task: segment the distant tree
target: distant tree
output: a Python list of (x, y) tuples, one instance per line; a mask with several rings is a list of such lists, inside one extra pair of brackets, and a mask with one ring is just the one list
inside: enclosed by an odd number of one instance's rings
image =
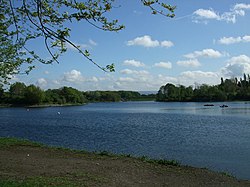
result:
[(116, 102), (121, 100), (121, 96), (116, 92), (108, 91), (103, 91), (105, 92), (101, 92), (101, 96), (100, 101), (103, 101)]
[(137, 98), (141, 97), (141, 94), (139, 92), (129, 91), (118, 91), (118, 93), (123, 101), (129, 101), (134, 99)]
[(186, 88), (186, 90), (185, 94), (186, 92), (185, 97), (185, 101), (191, 101), (193, 97), (193, 88), (190, 86)]
[(44, 101), (45, 103), (58, 104), (63, 104), (67, 101), (66, 100), (60, 93), (60, 90), (58, 89), (49, 89), (45, 91), (45, 96)]
[(4, 85), (0, 84), (0, 103), (4, 102), (3, 101), (4, 91), (3, 86)]
[(89, 101), (100, 101), (101, 96), (101, 92), (99, 91), (89, 91), (85, 93), (86, 97)]
[(165, 101), (165, 86), (161, 86), (157, 94), (156, 95), (156, 100), (159, 101)]
[[(88, 50), (83, 50), (70, 40), (71, 30), (68, 26), (70, 22), (75, 22), (85, 21), (94, 27), (101, 30), (116, 32), (121, 30), (125, 27), (119, 24), (117, 19), (109, 20), (110, 16), (106, 14), (112, 10), (115, 0), (90, 0), (86, 1), (68, 0), (19, 0), (0, 0), (0, 73), (0, 81), (6, 83), (11, 75), (19, 73), (29, 73), (34, 67), (34, 61), (38, 61), (44, 64), (50, 64), (53, 62), (59, 62), (58, 60), (59, 56), (67, 51), (67, 44), (73, 47), (85, 57), (89, 61), (104, 71), (114, 71), (114, 66), (113, 64), (103, 67), (98, 64), (91, 58)], [(153, 14), (161, 14), (170, 17), (174, 17), (174, 13), (175, 7), (162, 2), (162, 0), (141, 0), (141, 3), (151, 9)], [(27, 44), (38, 39), (42, 39), (45, 47), (51, 57), (49, 60), (41, 58), (37, 51), (30, 49)], [(27, 63), (28, 67), (24, 72), (20, 72), (20, 66)]]
[(23, 104), (24, 102), (24, 97), (26, 86), (25, 84), (20, 82), (16, 82), (16, 83), (11, 84), (9, 89), (10, 97), (10, 102), (13, 104)]
[(28, 85), (30, 86), (26, 87), (24, 95), (25, 97), (25, 104), (33, 105), (42, 103), (42, 102), (44, 98), (44, 92), (38, 87), (34, 85)]
[(217, 85), (211, 86), (206, 84), (198, 85), (200, 86), (195, 85), (195, 90), (191, 87), (186, 87), (182, 85), (176, 86), (168, 82), (165, 86), (161, 86), (156, 96), (157, 101), (205, 101), (203, 102), (212, 101), (223, 101), (246, 100), (250, 100), (250, 91), (249, 80), (250, 76), (245, 74), (243, 76), (239, 81), (238, 78), (225, 79), (221, 78), (221, 83)]
[(64, 87), (60, 89), (61, 97), (62, 95), (65, 99), (67, 104), (68, 103), (82, 103), (86, 102), (86, 99), (82, 92), (78, 91), (78, 90), (71, 87)]
[(225, 84), (224, 83), (223, 77), (221, 77), (221, 85)]

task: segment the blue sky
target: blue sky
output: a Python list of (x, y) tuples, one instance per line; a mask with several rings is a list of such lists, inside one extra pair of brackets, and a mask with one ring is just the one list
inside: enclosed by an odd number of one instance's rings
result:
[[(36, 68), (28, 76), (22, 75), (16, 76), (13, 80), (37, 85), (44, 89), (53, 88), (59, 88), (63, 86), (71, 86), (83, 91), (92, 90), (125, 90), (148, 91), (157, 91), (159, 87), (167, 83), (180, 84), (187, 86), (198, 84), (218, 84), (221, 77), (229, 78), (234, 77), (241, 77), (243, 73), (250, 74), (250, 3), (246, 0), (222, 0), (218, 1), (214, 0), (204, 0), (200, 1), (194, 0), (185, 1), (181, 0), (172, 0), (166, 2), (177, 6), (176, 13), (176, 17), (172, 19), (159, 15), (152, 15), (149, 9), (141, 4), (140, 0), (116, 0), (116, 6), (108, 16), (112, 18), (118, 19), (120, 23), (126, 25), (125, 29), (117, 33), (98, 30), (84, 22), (76, 23), (69, 25), (72, 29), (71, 40), (76, 44), (81, 45), (82, 49), (88, 49), (95, 61), (103, 66), (114, 63), (117, 71), (113, 73), (105, 73), (89, 62), (79, 54), (76, 50), (69, 48), (68, 52), (59, 59), (60, 64), (44, 65), (36, 63)], [(43, 42), (37, 41), (33, 45), (34, 49), (42, 50)], [(44, 54), (45, 59), (47, 54)]]

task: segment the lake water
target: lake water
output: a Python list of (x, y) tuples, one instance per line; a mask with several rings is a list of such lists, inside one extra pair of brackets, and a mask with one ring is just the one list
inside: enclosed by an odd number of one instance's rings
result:
[[(212, 103), (216, 106), (208, 107), (202, 106), (206, 103), (170, 103), (148, 102), (123, 102), (119, 103), (94, 103), (83, 106), (39, 108), (32, 108), (28, 110), (24, 108), (0, 108), (0, 136), (5, 137), (9, 136), (23, 138), (44, 143), (50, 145), (60, 146), (77, 149), (82, 149), (90, 151), (101, 151), (105, 150), (115, 153), (130, 154), (136, 156), (140, 156), (144, 155), (154, 158), (174, 159), (178, 161), (182, 164), (186, 164), (197, 167), (206, 167), (213, 170), (227, 172), (241, 179), (250, 179), (250, 102)], [(225, 108), (218, 107), (223, 104), (229, 105)]]

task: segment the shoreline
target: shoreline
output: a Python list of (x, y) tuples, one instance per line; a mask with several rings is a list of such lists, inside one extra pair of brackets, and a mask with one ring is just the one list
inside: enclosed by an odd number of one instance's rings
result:
[(81, 106), (89, 104), (87, 103), (77, 104), (73, 103), (69, 103), (67, 104), (49, 104), (33, 105), (14, 105), (8, 104), (4, 105), (0, 104), (0, 108), (40, 108), (55, 107), (60, 107), (75, 106)]
[(250, 186), (250, 180), (239, 180), (226, 173), (219, 173), (207, 169), (188, 166), (183, 166), (174, 161), (148, 159), (147, 157), (133, 157), (129, 155), (119, 155), (106, 152), (102, 152), (96, 153), (70, 149), (59, 147), (53, 147), (38, 143), (14, 138), (0, 138), (0, 185), (17, 184), (27, 185), (31, 186), (36, 185), (45, 186), (43, 185), (64, 186), (226, 186)]
[[(0, 104), (0, 108), (39, 108), (56, 107), (60, 107), (77, 106), (81, 106), (86, 105), (90, 103), (111, 103), (113, 102), (107, 101), (103, 101), (101, 102), (96, 102), (80, 103), (76, 103), (58, 104), (48, 104), (30, 105), (20, 105), (4, 104)], [(126, 102), (145, 102), (149, 101), (151, 102), (168, 103), (199, 103), (210, 104), (227, 103), (234, 103), (241, 102), (245, 104), (249, 104), (250, 103), (250, 99), (249, 101), (213, 101), (209, 102), (201, 101), (166, 101), (148, 100), (133, 100), (129, 101), (118, 101), (112, 103)]]

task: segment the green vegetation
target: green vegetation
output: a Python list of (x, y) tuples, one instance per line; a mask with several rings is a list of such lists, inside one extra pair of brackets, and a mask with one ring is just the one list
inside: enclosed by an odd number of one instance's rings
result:
[[(161, 165), (176, 166), (181, 166), (181, 165), (178, 161), (174, 160), (158, 159), (153, 159), (146, 156), (143, 156), (139, 157), (134, 157), (144, 162), (157, 164)], [(96, 154), (101, 156), (114, 157), (129, 157), (127, 158), (133, 157), (129, 154), (115, 154), (105, 151), (100, 151), (102, 152), (97, 152)]]
[(146, 95), (142, 95), (138, 92), (130, 91), (91, 91), (83, 92), (71, 87), (64, 87), (57, 89), (49, 89), (45, 91), (41, 90), (38, 86), (32, 85), (26, 86), (24, 83), (18, 82), (10, 85), (9, 91), (4, 91), (3, 87), (0, 83), (0, 105), (23, 106), (39, 106), (62, 105), (77, 105), (86, 103), (91, 102), (113, 102), (126, 101), (130, 101), (155, 100), (155, 94)]
[(71, 173), (66, 176), (60, 177), (53, 176), (53, 177), (42, 176), (38, 177), (30, 177), (22, 180), (12, 179), (0, 179), (0, 186), (3, 187), (32, 187), (51, 186), (69, 187), (80, 186), (89, 186), (89, 181), (94, 182), (100, 185), (106, 183), (107, 179), (105, 178), (100, 177), (87, 173)]
[[(0, 149), (1, 147), (20, 146), (26, 146), (50, 148), (51, 149), (64, 151), (78, 153), (84, 154), (88, 154), (88, 152), (83, 150), (74, 150), (66, 148), (60, 147), (52, 147), (44, 145), (40, 143), (35, 142), (24, 139), (10, 138), (0, 137)], [(180, 166), (180, 163), (178, 161), (174, 160), (156, 159), (152, 159), (146, 156), (137, 157), (137, 159), (145, 162), (158, 164), (163, 165), (165, 165)], [(133, 157), (129, 154), (116, 154), (106, 151), (102, 151), (100, 152), (94, 152), (93, 154), (97, 156), (116, 157), (129, 157), (127, 158)]]
[(173, 101), (186, 102), (190, 101), (199, 102), (226, 101), (245, 101), (250, 100), (250, 75), (244, 74), (243, 78), (225, 79), (221, 78), (221, 83), (217, 85), (205, 85), (207, 84), (197, 85), (194, 89), (190, 86), (186, 87), (182, 85), (176, 86), (170, 83), (167, 84), (161, 87), (156, 95), (154, 94), (145, 95), (134, 91), (91, 91), (83, 92), (71, 87), (64, 87), (57, 89), (42, 90), (38, 87), (33, 85), (26, 86), (24, 83), (18, 82), (10, 85), (9, 90), (4, 90), (2, 85), (0, 83), (0, 106), (38, 106), (75, 105), (79, 105), (91, 102), (109, 102), (132, 101), (164, 101), (169, 102)]
[(0, 147), (18, 146), (27, 146), (40, 147), (44, 146), (42, 144), (38, 143), (23, 139), (9, 138), (0, 137)]
[(191, 87), (186, 87), (182, 85), (178, 86), (169, 83), (164, 86), (161, 87), (157, 94), (156, 99), (158, 101), (197, 101), (201, 102), (220, 101), (236, 101), (234, 100), (243, 101), (250, 100), (250, 75), (248, 75), (244, 74), (243, 78), (237, 79), (238, 78), (230, 79), (225, 79), (221, 78), (221, 82), (219, 85), (215, 85), (211, 86), (204, 84), (198, 86), (194, 89), (190, 86)]
[(144, 162), (153, 163), (161, 165), (165, 165), (168, 166), (166, 165), (175, 166), (181, 166), (181, 165), (178, 161), (174, 160), (158, 159), (153, 159), (149, 158), (146, 156), (141, 156), (143, 157), (139, 157), (138, 159)]

